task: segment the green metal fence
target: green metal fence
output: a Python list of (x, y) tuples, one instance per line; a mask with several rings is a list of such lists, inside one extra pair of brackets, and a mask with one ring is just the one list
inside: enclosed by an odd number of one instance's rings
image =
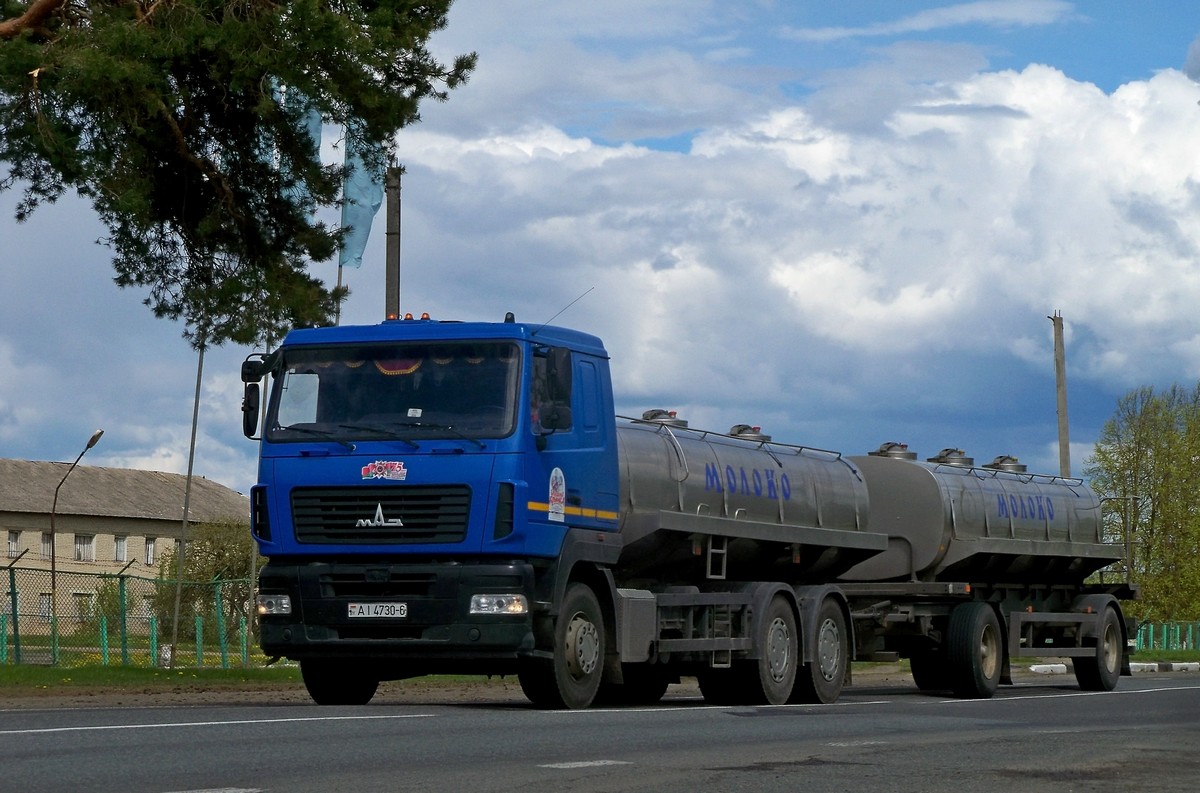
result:
[(1141, 625), (1136, 637), (1136, 650), (1140, 652), (1151, 650), (1196, 650), (1200, 637), (1200, 623), (1178, 622), (1165, 622), (1163, 623), (1147, 623)]
[[(173, 580), (118, 574), (57, 573), (54, 577), (48, 570), (11, 567), (3, 569), (5, 580), (0, 581), (0, 664), (157, 666), (247, 666), (260, 660), (251, 605), (253, 589), (250, 579), (177, 582)], [(180, 605), (178, 629), (173, 622), (177, 597)]]

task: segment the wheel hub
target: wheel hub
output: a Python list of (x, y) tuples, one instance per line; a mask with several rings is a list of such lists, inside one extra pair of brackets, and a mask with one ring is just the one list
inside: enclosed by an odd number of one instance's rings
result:
[(818, 664), (820, 673), (826, 681), (832, 681), (837, 675), (841, 665), (841, 647), (839, 630), (833, 619), (827, 619), (822, 624), (819, 631), (817, 646), (818, 654)]
[(590, 674), (598, 665), (600, 642), (596, 626), (581, 614), (577, 614), (571, 619), (566, 632), (566, 658), (568, 667), (573, 677), (579, 678)]

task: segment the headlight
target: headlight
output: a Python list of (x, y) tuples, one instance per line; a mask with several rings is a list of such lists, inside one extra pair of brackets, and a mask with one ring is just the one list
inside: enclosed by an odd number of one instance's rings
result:
[(290, 615), (292, 612), (292, 607), (289, 595), (267, 595), (259, 594), (256, 599), (257, 607), (257, 612), (260, 616), (271, 615)]
[(521, 594), (477, 594), (472, 596), (470, 604), (470, 614), (528, 614), (528, 602), (525, 596)]

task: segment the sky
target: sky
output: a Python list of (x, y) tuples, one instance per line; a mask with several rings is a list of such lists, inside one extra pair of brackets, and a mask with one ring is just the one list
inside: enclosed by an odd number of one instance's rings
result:
[[(741, 423), (760, 426), (776, 440), (859, 454), (898, 441), (925, 457), (956, 447), (981, 463), (1007, 453), (1041, 472), (1059, 472), (1051, 314), (1061, 312), (1065, 327), (1072, 472), (1078, 476), (1117, 400), (1137, 386), (1196, 385), (1200, 370), (1200, 2), (984, 0), (978, 2), (617, 0), (573, 4), (550, 0), (457, 0), (430, 48), (444, 60), (472, 50), (480, 56), (473, 78), (396, 137), (403, 176), (401, 308), (440, 319), (550, 321), (600, 335), (610, 354), (619, 414), (673, 408), (694, 427), (722, 431)], [(176, 324), (154, 318), (137, 290), (116, 287), (102, 227), (88, 204), (74, 197), (41, 209), (24, 225), (12, 220), (16, 192), (0, 193), (0, 457), (73, 461), (97, 427), (106, 433), (83, 463), (186, 473), (198, 360)], [(204, 360), (194, 472), (245, 493), (254, 482), (256, 445), (241, 435), (239, 363), (252, 350), (231, 346), (209, 351)], [(347, 270), (342, 324), (375, 324), (384, 316), (384, 215), (380, 212), (360, 270)], [(313, 263), (314, 274), (334, 284), (336, 265)]]

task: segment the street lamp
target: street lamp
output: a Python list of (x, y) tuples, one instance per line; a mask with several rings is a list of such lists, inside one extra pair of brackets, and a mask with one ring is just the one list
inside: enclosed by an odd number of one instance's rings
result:
[(50, 518), (50, 548), (51, 570), (51, 610), (50, 614), (53, 643), (54, 663), (57, 664), (57, 593), (56, 570), (56, 529), (55, 522), (57, 503), (61, 487), (87, 451), (96, 445), (104, 433), (104, 429), (97, 429), (91, 436), (83, 449), (68, 469), (58, 484), (55, 489)]

